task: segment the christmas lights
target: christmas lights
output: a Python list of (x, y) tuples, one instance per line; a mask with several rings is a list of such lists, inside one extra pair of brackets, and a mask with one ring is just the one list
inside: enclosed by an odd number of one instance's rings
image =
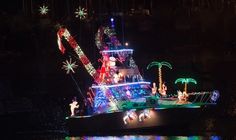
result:
[(79, 58), (84, 66), (88, 72), (95, 80), (96, 82), (97, 80), (98, 75), (96, 69), (94, 68), (89, 60), (83, 52), (82, 50), (75, 40), (70, 34), (68, 30), (65, 28), (60, 28), (58, 32), (57, 31), (58, 42), (57, 40), (59, 48), (62, 53), (64, 53), (65, 49), (61, 41), (61, 38), (64, 36), (66, 40), (67, 40), (70, 45), (74, 50), (79, 57)]
[(177, 82), (182, 82), (180, 83), (184, 84), (184, 92), (188, 93), (187, 92), (187, 87), (188, 83), (192, 83), (197, 84), (197, 81), (195, 79), (191, 78), (179, 78), (175, 80), (175, 84), (179, 83)]
[(172, 69), (172, 67), (170, 63), (164, 61), (160, 62), (154, 61), (150, 63), (147, 67), (147, 69), (149, 69), (154, 66), (157, 66), (158, 68), (158, 73), (159, 85), (158, 89), (159, 93), (163, 95), (164, 96), (166, 96), (166, 90), (165, 86), (162, 81), (162, 70), (161, 72), (162, 66), (166, 66), (171, 69)]
[(133, 53), (133, 49), (119, 49), (117, 50), (105, 50), (101, 51), (102, 55), (104, 53), (112, 53), (125, 52), (133, 54), (131, 53)]
[(108, 88), (114, 87), (125, 86), (136, 85), (145, 84), (150, 85), (150, 82), (146, 82), (142, 81), (144, 82), (139, 82), (125, 83), (120, 84), (108, 85), (93, 85), (92, 88), (105, 88), (103, 87)]
[(40, 6), (39, 9), (39, 11), (41, 15), (46, 15), (47, 14), (49, 10), (48, 6), (42, 5), (44, 6)]
[(116, 48), (123, 45), (121, 45), (121, 44), (115, 35), (116, 34), (113, 29), (111, 29), (108, 27), (101, 27), (97, 30), (99, 31), (96, 33), (95, 39), (95, 43), (98, 48), (98, 49), (102, 50), (106, 50), (110, 47), (105, 43), (104, 43), (103, 39), (104, 35), (107, 35), (109, 38), (112, 46)]
[(79, 17), (81, 19), (85, 19), (87, 15), (87, 9), (79, 7), (80, 8), (76, 9), (77, 10), (73, 13), (75, 13), (75, 17), (78, 18)]
[(140, 122), (144, 121), (146, 118), (151, 118), (150, 111), (149, 109), (146, 109), (142, 111), (139, 115), (139, 117), (138, 117)]
[(66, 70), (66, 74), (69, 74), (71, 70), (74, 74), (75, 73), (74, 70), (74, 69), (78, 67), (78, 65), (74, 64), (77, 62), (74, 62), (72, 63), (71, 57), (69, 61), (67, 59), (64, 63), (63, 61), (63, 65), (62, 69)]

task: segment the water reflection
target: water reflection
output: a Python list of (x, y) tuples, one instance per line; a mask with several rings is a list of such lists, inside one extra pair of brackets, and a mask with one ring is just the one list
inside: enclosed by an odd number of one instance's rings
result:
[(163, 136), (147, 135), (128, 135), (124, 136), (91, 136), (75, 137), (66, 137), (65, 140), (221, 140), (221, 137), (219, 136)]
[(197, 136), (166, 136), (148, 135), (134, 135), (108, 136), (81, 136), (71, 137), (63, 135), (49, 135), (37, 134), (33, 134), (29, 135), (26, 134), (22, 135), (17, 136), (17, 139), (32, 140), (226, 140), (236, 140), (236, 136), (217, 136), (213, 135)]

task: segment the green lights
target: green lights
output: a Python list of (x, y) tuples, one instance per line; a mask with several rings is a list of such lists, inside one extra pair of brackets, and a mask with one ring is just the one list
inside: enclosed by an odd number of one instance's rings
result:
[(188, 83), (192, 83), (197, 84), (197, 81), (195, 79), (191, 78), (179, 78), (175, 80), (175, 84), (179, 83), (180, 82), (183, 84), (185, 84), (184, 91), (185, 92), (187, 93), (187, 85)]
[(154, 66), (158, 66), (158, 68), (162, 68), (162, 66), (166, 66), (170, 68), (171, 70), (172, 68), (171, 64), (165, 61), (160, 62), (154, 61), (150, 63), (147, 67), (147, 69), (149, 69)]
[(172, 68), (171, 64), (165, 61), (160, 62), (156, 61), (154, 61), (150, 63), (147, 67), (147, 69), (149, 69), (154, 66), (157, 66), (158, 68), (158, 75), (159, 85), (158, 90), (161, 95), (166, 96), (166, 90), (168, 89), (165, 89), (165, 85), (163, 85), (162, 80), (162, 72), (161, 70), (162, 66), (166, 66), (171, 69), (172, 69)]
[(197, 84), (197, 81), (195, 79), (191, 78), (178, 78), (177, 80), (176, 78), (175, 84), (178, 84), (176, 83), (181, 82), (183, 85), (183, 83), (187, 83), (187, 84), (191, 82), (195, 84)]

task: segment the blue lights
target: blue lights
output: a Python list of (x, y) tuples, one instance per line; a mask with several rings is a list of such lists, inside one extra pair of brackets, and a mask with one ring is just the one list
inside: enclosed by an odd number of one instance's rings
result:
[(221, 137), (217, 136), (212, 136), (211, 135), (210, 140), (221, 140)]
[(115, 27), (114, 22), (114, 18), (110, 18), (111, 23), (111, 27), (114, 28)]
[[(123, 109), (118, 107), (124, 102), (136, 100), (144, 98), (148, 96), (150, 96), (151, 90), (150, 86), (150, 82), (146, 82), (142, 81), (143, 82), (138, 82), (126, 83), (111, 85), (102, 85), (92, 86), (93, 89), (96, 94), (94, 100), (94, 112), (97, 113), (102, 113), (112, 111), (118, 111)], [(116, 109), (113, 107), (110, 106), (113, 104), (118, 108)]]
[(124, 52), (128, 52), (133, 53), (133, 49), (120, 49), (118, 50), (104, 50), (100, 52), (103, 53), (113, 53)]
[(214, 90), (212, 93), (211, 98), (211, 102), (214, 103), (217, 101), (220, 95), (219, 91), (218, 90)]
[(108, 85), (93, 85), (92, 88), (109, 88), (114, 87), (127, 86), (141, 84), (146, 84), (150, 85), (150, 82), (145, 82), (141, 81), (143, 82), (139, 82), (125, 83), (120, 84)]

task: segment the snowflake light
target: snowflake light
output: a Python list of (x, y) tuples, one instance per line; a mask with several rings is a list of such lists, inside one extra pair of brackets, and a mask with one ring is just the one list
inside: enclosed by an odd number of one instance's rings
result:
[(77, 10), (73, 13), (75, 13), (75, 17), (78, 18), (79, 17), (81, 19), (85, 19), (87, 15), (87, 9), (79, 7), (80, 8), (76, 9)]
[(46, 15), (47, 14), (49, 10), (48, 6), (42, 5), (44, 6), (40, 6), (39, 9), (39, 11), (41, 15)]
[(72, 63), (71, 57), (69, 61), (67, 60), (64, 62), (63, 63), (62, 69), (66, 70), (66, 74), (69, 74), (71, 70), (73, 73), (75, 73), (74, 70), (74, 69), (78, 67), (78, 65), (74, 64), (77, 62), (74, 62)]

